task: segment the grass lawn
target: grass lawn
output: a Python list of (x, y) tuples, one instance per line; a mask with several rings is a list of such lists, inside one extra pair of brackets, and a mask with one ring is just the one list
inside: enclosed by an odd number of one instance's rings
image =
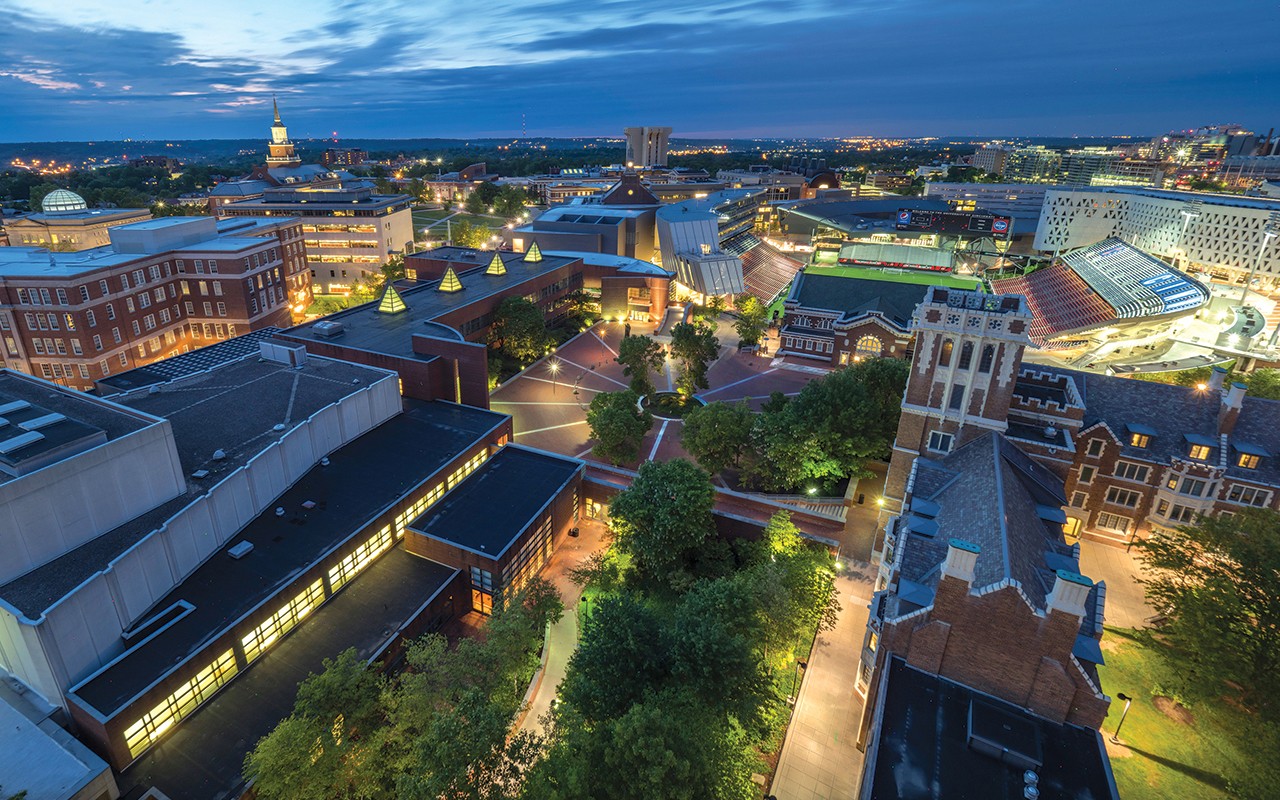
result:
[(810, 265), (805, 269), (809, 274), (881, 280), (922, 285), (935, 285), (961, 289), (970, 289), (981, 288), (981, 283), (977, 279), (950, 274), (915, 270), (883, 270), (865, 267), (847, 266), (832, 266)]
[(1190, 704), (1191, 722), (1176, 721), (1153, 705), (1154, 687), (1179, 687), (1177, 669), (1164, 657), (1161, 645), (1142, 633), (1108, 627), (1102, 642), (1106, 666), (1099, 668), (1103, 691), (1113, 698), (1109, 716), (1103, 726), (1103, 737), (1109, 741), (1125, 704), (1114, 698), (1119, 691), (1135, 698), (1121, 732), (1122, 745), (1107, 744), (1120, 796), (1124, 800), (1154, 800), (1166, 798), (1228, 798), (1227, 779), (1261, 769), (1263, 760), (1275, 757), (1262, 743), (1268, 738), (1259, 720), (1227, 700), (1200, 701)]

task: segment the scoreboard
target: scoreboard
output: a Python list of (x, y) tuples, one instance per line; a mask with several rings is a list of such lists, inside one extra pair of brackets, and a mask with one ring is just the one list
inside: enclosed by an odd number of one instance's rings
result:
[(957, 236), (989, 237), (998, 240), (1008, 240), (1011, 234), (1012, 226), (1012, 217), (980, 213), (899, 209), (896, 218), (896, 230)]

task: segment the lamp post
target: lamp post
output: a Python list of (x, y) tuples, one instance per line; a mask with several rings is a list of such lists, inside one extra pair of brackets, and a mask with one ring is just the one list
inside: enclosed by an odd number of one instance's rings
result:
[(1250, 286), (1259, 267), (1264, 253), (1271, 239), (1278, 235), (1269, 227), (1264, 233), (1263, 241), (1255, 258), (1242, 290), (1240, 301), (1241, 306), (1245, 305)]
[(1120, 743), (1118, 736), (1122, 727), (1133, 699), (1132, 697), (1118, 692), (1116, 696), (1125, 703), (1120, 720), (1114, 733), (1109, 740), (1116, 745)]
[(548, 361), (548, 369), (552, 377), (553, 387), (553, 396), (555, 395), (558, 387), (557, 377), (561, 367), (560, 362), (554, 359)]

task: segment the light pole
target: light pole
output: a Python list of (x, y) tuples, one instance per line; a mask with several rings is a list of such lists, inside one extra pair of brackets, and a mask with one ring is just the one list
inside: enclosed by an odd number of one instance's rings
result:
[(554, 359), (548, 361), (548, 369), (552, 377), (553, 387), (553, 396), (554, 396), (558, 387), (557, 377), (561, 367), (560, 362)]
[(1116, 698), (1126, 702), (1118, 725), (1110, 739), (1112, 743), (1117, 744), (1121, 743), (1118, 736), (1122, 727), (1133, 699), (1133, 698), (1122, 693), (1117, 693)]
[(802, 660), (797, 659), (796, 663), (791, 700), (793, 707), (798, 701), (798, 687), (800, 672), (807, 669), (807, 662)]
[(1241, 294), (1240, 303), (1241, 307), (1245, 305), (1250, 286), (1259, 267), (1264, 253), (1271, 239), (1277, 236), (1269, 224), (1267, 231), (1265, 230), (1263, 240), (1246, 280)]

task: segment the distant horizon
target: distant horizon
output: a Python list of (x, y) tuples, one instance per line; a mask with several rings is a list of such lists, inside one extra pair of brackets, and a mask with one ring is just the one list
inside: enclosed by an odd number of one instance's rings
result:
[(1152, 131), (1151, 135), (1207, 124), (1240, 124), (1262, 132), (1280, 123), (1280, 54), (1273, 45), (1277, 9), (1246, 0), (1219, 0), (1210, 15), (1190, 0), (1079, 0), (1067, 7), (1030, 0), (1011, 0), (996, 7), (978, 0), (794, 0), (783, 12), (762, 0), (653, 0), (642, 5), (561, 0), (382, 4), (370, 10), (343, 0), (225, 0), (214, 12), (178, 3), (157, 14), (150, 0), (59, 0), (56, 15), (38, 0), (0, 0), (6, 25), (0, 31), (0, 142), (262, 139), (270, 123), (272, 96), (279, 96), (283, 120), (297, 138), (322, 138), (336, 129), (340, 138), (482, 138), (618, 136), (626, 125), (670, 125), (681, 138), (833, 138), (864, 136), (915, 138), (946, 130), (949, 137), (1111, 137), (1098, 131)]

